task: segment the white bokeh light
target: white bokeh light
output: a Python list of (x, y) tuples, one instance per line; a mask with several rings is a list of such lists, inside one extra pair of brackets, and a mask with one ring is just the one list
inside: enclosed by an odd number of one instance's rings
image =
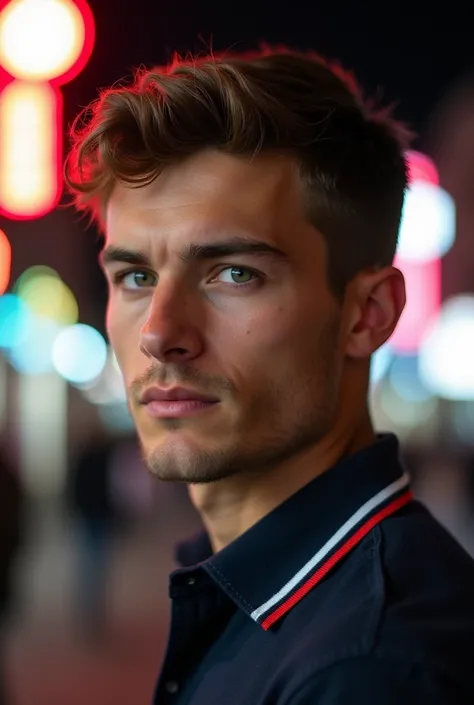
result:
[(47, 318), (30, 314), (27, 331), (23, 340), (11, 348), (8, 353), (8, 359), (16, 370), (21, 373), (31, 375), (43, 374), (53, 370), (52, 351), (53, 345), (56, 338), (61, 329), (57, 323)]
[(439, 396), (450, 400), (467, 400), (474, 399), (474, 296), (468, 295), (462, 295), (448, 300), (443, 307), (439, 317), (428, 333), (420, 348), (419, 357), (419, 364), (420, 376), (426, 386)]
[(116, 364), (115, 355), (109, 347), (107, 361), (100, 375), (91, 382), (85, 384), (77, 385), (83, 392), (85, 397), (93, 404), (104, 405), (123, 403), (126, 401), (126, 392), (123, 378)]
[(74, 384), (84, 384), (93, 380), (101, 374), (107, 361), (107, 346), (103, 336), (95, 329), (85, 324), (77, 324), (63, 329), (57, 336), (52, 349), (52, 358), (55, 369), (64, 379)]
[(85, 29), (83, 17), (75, 3), (70, 0), (12, 0), (3, 10), (0, 16), (0, 62), (14, 77), (25, 80), (50, 80), (65, 73), (78, 59), (85, 41)]
[(402, 259), (419, 262), (427, 261), (441, 257), (450, 249), (454, 241), (456, 220), (455, 206), (452, 197), (444, 190), (437, 185), (419, 181), (415, 181), (407, 191), (405, 196), (400, 227), (397, 253)]

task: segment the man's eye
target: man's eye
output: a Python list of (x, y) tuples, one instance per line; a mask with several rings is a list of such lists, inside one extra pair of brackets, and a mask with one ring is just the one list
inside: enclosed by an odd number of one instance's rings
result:
[(248, 284), (253, 280), (258, 278), (258, 274), (251, 269), (245, 267), (235, 266), (230, 266), (221, 270), (215, 278), (226, 284), (234, 284), (241, 285)]
[(114, 278), (115, 283), (128, 290), (136, 290), (142, 288), (154, 287), (156, 284), (156, 276), (149, 272), (142, 270), (136, 270), (127, 272), (117, 273)]

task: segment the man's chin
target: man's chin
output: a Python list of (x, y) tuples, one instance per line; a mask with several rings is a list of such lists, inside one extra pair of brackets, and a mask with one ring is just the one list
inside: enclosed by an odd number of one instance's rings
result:
[(224, 480), (229, 477), (229, 473), (219, 468), (211, 467), (208, 465), (192, 463), (185, 466), (181, 465), (177, 466), (174, 462), (165, 461), (161, 458), (152, 457), (146, 461), (146, 465), (153, 476), (164, 482), (182, 483), (192, 485), (207, 484)]
[(175, 438), (169, 439), (157, 446), (142, 446), (142, 453), (145, 464), (151, 473), (160, 480), (167, 482), (181, 482), (194, 484), (201, 483), (209, 483), (224, 479), (236, 473), (237, 469), (232, 459), (233, 454), (217, 449), (203, 448), (196, 441)]

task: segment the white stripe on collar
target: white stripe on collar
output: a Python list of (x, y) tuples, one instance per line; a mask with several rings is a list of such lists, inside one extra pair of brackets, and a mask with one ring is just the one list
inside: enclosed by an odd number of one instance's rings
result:
[[(262, 623), (262, 617), (268, 613), (295, 589), (306, 578), (317, 569), (327, 556), (336, 547), (359, 525), (362, 520), (370, 515), (379, 507), (396, 494), (409, 487), (410, 479), (408, 474), (404, 473), (400, 478), (386, 487), (375, 495), (358, 509), (323, 546), (282, 588), (263, 604), (252, 612), (250, 616), (257, 622)], [(411, 500), (411, 494), (407, 499)]]

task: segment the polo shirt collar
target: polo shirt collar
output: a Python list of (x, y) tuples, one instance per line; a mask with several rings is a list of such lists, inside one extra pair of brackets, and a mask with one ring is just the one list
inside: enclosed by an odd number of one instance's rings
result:
[(413, 499), (409, 484), (409, 478), (399, 461), (399, 446), (397, 438), (392, 433), (379, 436), (374, 444), (342, 460), (295, 493), (221, 551), (213, 555), (209, 540), (205, 532), (194, 539), (178, 546), (177, 559), (182, 566), (200, 565), (242, 610), (265, 629), (272, 626), (322, 580), (327, 573), (365, 537), (375, 525)]

